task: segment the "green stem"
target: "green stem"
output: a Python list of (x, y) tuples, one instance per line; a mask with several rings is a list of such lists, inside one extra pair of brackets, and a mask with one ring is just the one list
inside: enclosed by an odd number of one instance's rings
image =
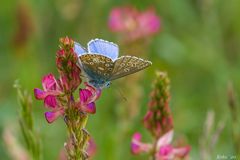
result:
[(155, 138), (153, 144), (153, 148), (151, 154), (151, 160), (156, 160), (156, 155), (155, 157), (157, 149), (157, 144), (158, 138)]
[(85, 130), (85, 126), (87, 122), (88, 117), (87, 114), (80, 112), (79, 111), (77, 107), (76, 109), (72, 102), (71, 96), (69, 96), (68, 106), (65, 117), (65, 121), (67, 125), (70, 138), (69, 146), (71, 147), (67, 148), (68, 155), (70, 160), (84, 160), (88, 159), (88, 156), (85, 150), (87, 142), (88, 142), (89, 136), (88, 132)]

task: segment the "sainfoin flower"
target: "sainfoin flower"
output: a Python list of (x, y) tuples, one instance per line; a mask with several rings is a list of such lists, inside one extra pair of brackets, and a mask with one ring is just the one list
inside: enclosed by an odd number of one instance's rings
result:
[(36, 88), (34, 90), (34, 94), (36, 99), (45, 101), (44, 102), (44, 106), (49, 109), (52, 111), (50, 111), (45, 113), (45, 117), (48, 122), (51, 123), (61, 115), (64, 113), (64, 109), (63, 106), (61, 106), (60, 102), (59, 102), (57, 97), (63, 94), (60, 84), (58, 82), (52, 74), (47, 74), (49, 75), (44, 76), (42, 80), (42, 82), (43, 90)]
[(131, 150), (133, 154), (148, 153), (153, 159), (160, 160), (166, 160), (185, 159), (190, 151), (190, 146), (186, 145), (187, 146), (178, 146), (176, 147), (171, 144), (173, 137), (173, 126), (172, 115), (170, 111), (169, 102), (170, 98), (169, 87), (169, 80), (167, 74), (163, 72), (156, 72), (156, 78), (153, 84), (153, 89), (150, 95), (151, 97), (146, 115), (144, 116), (143, 123), (146, 129), (151, 133), (154, 140), (152, 143), (145, 143), (141, 141), (141, 134), (136, 132), (133, 136), (131, 144)]
[(175, 147), (171, 144), (173, 136), (173, 130), (171, 130), (165, 134), (161, 137), (159, 138), (155, 147), (153, 144), (143, 143), (141, 140), (141, 134), (139, 133), (135, 133), (133, 136), (131, 144), (131, 150), (133, 154), (138, 154), (146, 152), (147, 153), (155, 153), (154, 155), (156, 160), (173, 160), (177, 158), (185, 158), (188, 154), (190, 150), (190, 146), (179, 147)]
[(99, 98), (101, 94), (101, 90), (98, 90), (91, 86), (86, 83), (85, 82), (86, 88), (84, 89), (80, 89), (79, 94), (80, 99), (77, 103), (77, 107), (82, 111), (89, 113), (95, 113), (96, 111), (95, 101)]
[(141, 134), (137, 132), (137, 133), (134, 134), (132, 139), (131, 146), (131, 152), (134, 154), (138, 154), (142, 152), (150, 152), (152, 148), (152, 145), (150, 144), (148, 144), (141, 142), (141, 138), (142, 138)]
[(170, 82), (168, 77), (166, 73), (162, 72), (158, 72), (157, 71), (155, 80), (153, 84), (153, 89), (150, 95), (150, 100), (148, 104), (148, 109), (146, 114), (143, 120), (144, 126), (151, 132), (154, 137), (159, 137), (165, 133), (173, 128), (173, 123), (172, 116), (169, 105), (170, 98), (169, 85)]
[(44, 101), (44, 105), (49, 111), (45, 112), (45, 117), (48, 123), (52, 123), (60, 116), (64, 117), (64, 121), (67, 126), (68, 131), (69, 135), (69, 140), (65, 144), (65, 148), (67, 152), (67, 157), (71, 159), (89, 159), (90, 154), (94, 154), (94, 146), (90, 145), (88, 146), (92, 147), (87, 151), (87, 147), (90, 136), (88, 132), (85, 127), (88, 119), (88, 115), (96, 113), (96, 108), (95, 101), (100, 97), (101, 93), (101, 89), (97, 89), (86, 83), (84, 88), (80, 88), (78, 92), (77, 98), (74, 93), (79, 87), (82, 81), (81, 77), (80, 79), (81, 70), (77, 63), (78, 57), (75, 52), (74, 45), (74, 41), (67, 37), (60, 39), (60, 48), (56, 54), (56, 63), (57, 69), (59, 73), (59, 78), (55, 78), (53, 74), (49, 74), (43, 77), (42, 82), (43, 89), (35, 88), (34, 93), (36, 99)]
[(152, 8), (142, 12), (132, 7), (128, 6), (126, 7), (117, 7), (112, 9), (109, 16), (108, 25), (111, 31), (114, 32), (122, 34), (125, 38), (126, 39), (131, 40), (131, 41), (147, 37), (157, 33), (159, 31), (160, 27), (160, 20), (158, 16), (156, 14), (154, 9), (152, 9)]

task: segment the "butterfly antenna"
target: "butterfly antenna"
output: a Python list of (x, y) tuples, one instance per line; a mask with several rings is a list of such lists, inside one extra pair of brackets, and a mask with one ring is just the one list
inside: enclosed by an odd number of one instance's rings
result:
[[(128, 101), (127, 98), (124, 95), (120, 87), (117, 86), (117, 85), (114, 85), (115, 86), (117, 87), (117, 90), (122, 99), (126, 102)], [(112, 84), (113, 85), (113, 84)]]

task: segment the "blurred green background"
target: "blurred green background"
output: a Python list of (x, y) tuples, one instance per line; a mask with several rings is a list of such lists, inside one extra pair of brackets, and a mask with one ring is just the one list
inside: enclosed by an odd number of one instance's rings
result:
[[(142, 1), (137, 0), (123, 1), (117, 0), (113, 1), (107, 0), (98, 1), (88, 0), (54, 0), (50, 1), (46, 0), (37, 1), (33, 0), (12, 1), (3, 0), (0, 6), (0, 104), (0, 136), (5, 126), (15, 126), (18, 130), (18, 113), (19, 107), (16, 96), (16, 90), (12, 87), (15, 80), (19, 79), (22, 86), (32, 93), (34, 87), (41, 88), (41, 77), (50, 72), (58, 75), (55, 65), (55, 53), (58, 48), (58, 39), (67, 35), (84, 45), (91, 39), (100, 38), (115, 42), (118, 40), (117, 35), (109, 31), (107, 24), (109, 13), (113, 7), (128, 5), (134, 6), (141, 11), (153, 6), (161, 19), (161, 31), (153, 37), (144, 56), (153, 61), (153, 65), (144, 71), (143, 76), (139, 85), (144, 88), (143, 97), (139, 103), (137, 115), (125, 124), (121, 114), (130, 111), (131, 106), (123, 106), (119, 109), (115, 103), (119, 96), (118, 89), (122, 83), (114, 82), (115, 86), (104, 90), (103, 95), (97, 103), (97, 113), (89, 118), (87, 127), (97, 144), (97, 153), (94, 159), (99, 160), (146, 159), (146, 156), (133, 156), (130, 152), (130, 144), (133, 133), (137, 131), (143, 133), (143, 140), (147, 142), (151, 140), (150, 135), (144, 128), (141, 121), (147, 109), (147, 104), (151, 87), (151, 83), (154, 79), (156, 70), (167, 71), (171, 81), (171, 108), (173, 115), (175, 130), (175, 137), (184, 137), (185, 142), (192, 146), (190, 159), (199, 159), (200, 155), (199, 139), (203, 134), (203, 127), (207, 111), (211, 109), (216, 112), (216, 121), (225, 121), (226, 125), (214, 150), (213, 157), (219, 154), (234, 155), (233, 142), (231, 132), (231, 117), (227, 102), (227, 85), (230, 79), (233, 83), (236, 91), (240, 94), (240, 76), (239, 72), (240, 64), (240, 1), (236, 0), (165, 0)], [(33, 99), (35, 126), (42, 139), (43, 153), (43, 159), (56, 159), (66, 139), (66, 129), (62, 118), (49, 125), (43, 117), (44, 110), (43, 103)], [(10, 159), (1, 139), (0, 148), (0, 159)], [(121, 92), (129, 92), (123, 88)], [(129, 83), (122, 78), (123, 83)], [(125, 47), (120, 45), (120, 50)], [(16, 134), (20, 133), (19, 129)]]

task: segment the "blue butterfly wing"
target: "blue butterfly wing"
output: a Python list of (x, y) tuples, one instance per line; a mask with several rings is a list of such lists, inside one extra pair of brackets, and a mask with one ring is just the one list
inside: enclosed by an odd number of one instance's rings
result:
[(93, 80), (97, 82), (97, 81), (101, 82), (105, 82), (108, 81), (109, 77), (110, 77), (113, 70), (114, 65), (113, 61), (109, 58), (108, 57), (96, 54), (85, 54), (79, 57), (79, 58), (81, 62), (81, 66), (84, 71), (87, 75), (89, 79), (89, 80)]
[(118, 50), (118, 45), (114, 44), (115, 43), (110, 42), (100, 39), (93, 39), (95, 40), (91, 40), (88, 44), (88, 51), (91, 53), (95, 54), (99, 54), (105, 56), (109, 58), (113, 61), (118, 58), (119, 48)]
[(79, 56), (80, 56), (87, 53), (86, 49), (79, 44), (80, 43), (74, 42), (74, 52)]
[(134, 73), (144, 69), (152, 65), (152, 62), (145, 60), (142, 59), (134, 56), (120, 56), (114, 63), (114, 67), (113, 71), (109, 80), (114, 80)]

